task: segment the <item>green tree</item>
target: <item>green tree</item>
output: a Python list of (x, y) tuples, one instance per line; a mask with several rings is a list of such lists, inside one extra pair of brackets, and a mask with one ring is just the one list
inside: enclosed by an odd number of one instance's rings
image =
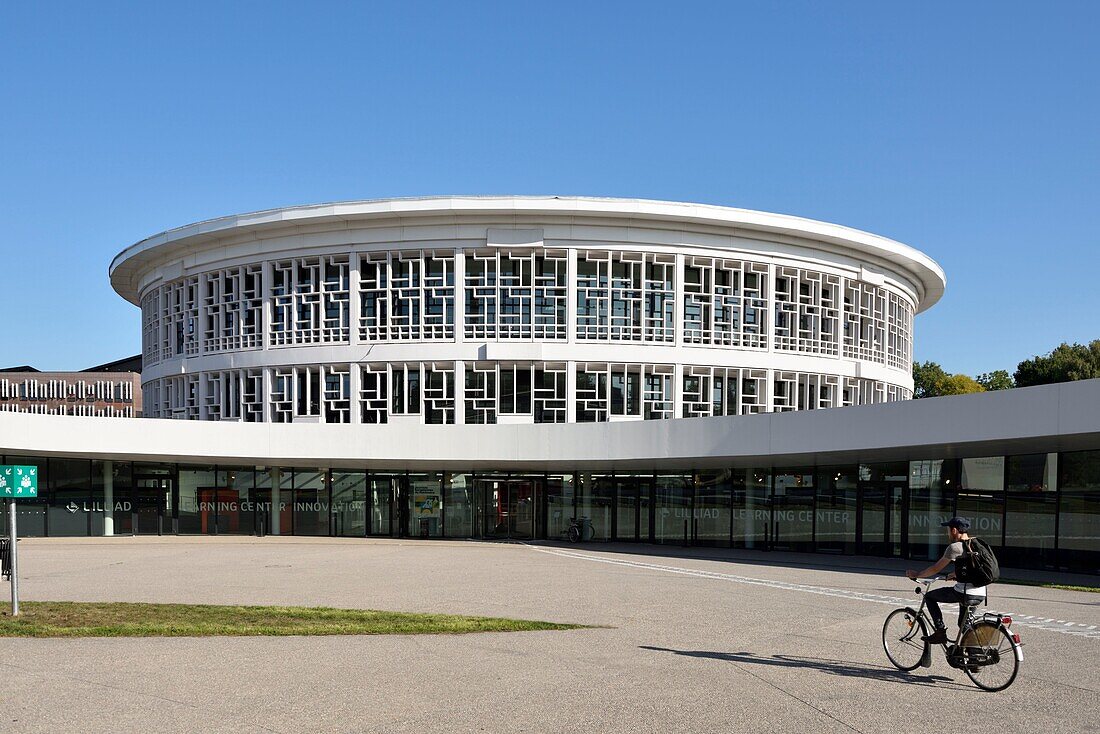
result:
[(957, 395), (983, 392), (987, 389), (974, 379), (964, 374), (954, 374), (948, 376), (946, 380), (942, 385), (940, 395)]
[(992, 372), (979, 374), (975, 379), (986, 391), (994, 391), (1014, 388), (1016, 385), (1013, 379), (1006, 370), (996, 370)]
[(913, 367), (914, 385), (914, 398), (921, 398), (965, 394), (986, 391), (985, 387), (977, 381), (964, 374), (949, 374), (937, 363), (928, 361), (923, 363), (914, 363)]
[(1100, 338), (1086, 345), (1063, 343), (1046, 355), (1040, 355), (1019, 363), (1014, 376), (1017, 387), (1022, 387), (1096, 378), (1100, 378)]
[(915, 398), (935, 397), (944, 394), (941, 390), (949, 375), (939, 364), (931, 361), (913, 363), (914, 393)]

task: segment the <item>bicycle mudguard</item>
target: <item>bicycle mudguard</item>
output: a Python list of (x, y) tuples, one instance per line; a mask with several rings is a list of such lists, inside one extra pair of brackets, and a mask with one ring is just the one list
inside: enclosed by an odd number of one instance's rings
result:
[[(932, 656), (931, 651), (932, 645), (926, 643), (924, 646), (924, 650), (920, 661), (919, 666), (925, 668), (930, 668), (932, 665)], [(911, 614), (915, 621), (919, 619), (919, 616), (917, 610), (910, 607), (905, 607), (906, 611)]]

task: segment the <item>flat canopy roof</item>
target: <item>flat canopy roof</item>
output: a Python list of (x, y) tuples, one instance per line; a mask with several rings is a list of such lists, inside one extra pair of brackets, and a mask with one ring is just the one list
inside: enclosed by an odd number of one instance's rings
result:
[(140, 274), (157, 262), (181, 256), (193, 248), (202, 249), (228, 237), (252, 232), (259, 240), (265, 231), (331, 223), (335, 229), (347, 228), (376, 219), (447, 217), (454, 219), (469, 215), (560, 216), (632, 219), (688, 227), (695, 225), (725, 227), (745, 233), (768, 233), (798, 237), (838, 246), (859, 255), (875, 256), (890, 263), (911, 280), (918, 293), (918, 313), (932, 306), (942, 297), (947, 281), (943, 270), (933, 259), (916, 249), (887, 238), (840, 225), (788, 215), (703, 204), (616, 198), (542, 196), (442, 196), (368, 200), (289, 207), (222, 217), (167, 230), (133, 244), (114, 257), (109, 269), (112, 286), (123, 298), (137, 305), (139, 297), (137, 287)]
[(875, 405), (741, 416), (602, 423), (515, 425), (285, 424), (55, 416), (0, 412), (0, 454), (210, 464), (374, 469), (559, 471), (613, 469), (638, 471), (845, 464), (1100, 449), (1100, 379), (968, 395), (895, 402)]

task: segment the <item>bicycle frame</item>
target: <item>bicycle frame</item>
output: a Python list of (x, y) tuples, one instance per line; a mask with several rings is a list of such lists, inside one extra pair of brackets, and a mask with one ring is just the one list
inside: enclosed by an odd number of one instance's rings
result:
[[(979, 622), (988, 622), (1004, 629), (1014, 641), (1013, 651), (1018, 661), (1023, 662), (1023, 653), (1019, 637), (1009, 630), (1012, 620), (1009, 616), (992, 612), (984, 612), (978, 615), (975, 608), (961, 601), (957, 636), (953, 642), (937, 643), (943, 648), (947, 661), (954, 667), (960, 667), (956, 662), (957, 655), (954, 651), (960, 650), (964, 647), (962, 643), (968, 633), (972, 632)], [(927, 579), (916, 579), (917, 583), (923, 586), (923, 591), (919, 586), (916, 590), (921, 597), (921, 602), (916, 612), (916, 616), (922, 619), (929, 629), (935, 629), (930, 616), (926, 611), (926, 596), (931, 586), (938, 581), (943, 581), (947, 578), (938, 576)], [(930, 655), (931, 645), (926, 645), (926, 652), (921, 662), (921, 667), (931, 667)], [(918, 634), (921, 629), (920, 625), (914, 625), (912, 635)]]

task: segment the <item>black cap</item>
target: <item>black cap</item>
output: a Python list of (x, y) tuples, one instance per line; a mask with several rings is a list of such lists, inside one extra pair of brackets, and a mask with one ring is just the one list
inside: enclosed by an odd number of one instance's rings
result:
[(952, 527), (961, 532), (964, 532), (970, 529), (971, 525), (970, 521), (968, 519), (961, 517), (954, 517), (949, 520), (940, 524), (943, 527)]

